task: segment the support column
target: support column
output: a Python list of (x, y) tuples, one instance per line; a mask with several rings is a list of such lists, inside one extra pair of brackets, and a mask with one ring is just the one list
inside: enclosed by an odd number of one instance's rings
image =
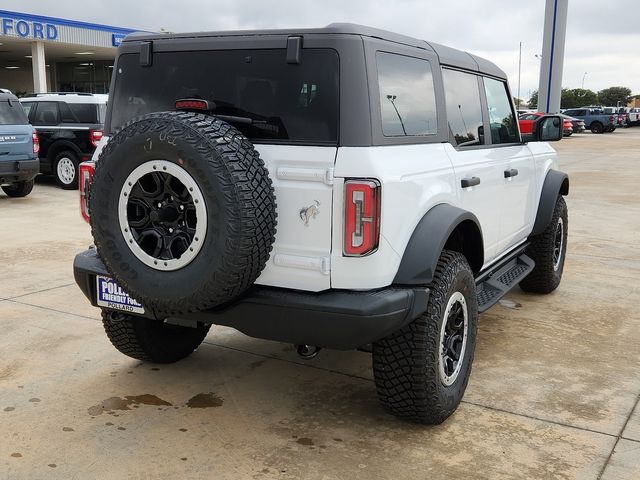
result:
[(538, 111), (548, 113), (559, 113), (560, 108), (566, 31), (568, 0), (546, 0), (542, 58), (539, 83)]
[(31, 44), (32, 60), (32, 65), (34, 88), (34, 93), (42, 93), (47, 92), (46, 65), (44, 46), (44, 42), (34, 42)]

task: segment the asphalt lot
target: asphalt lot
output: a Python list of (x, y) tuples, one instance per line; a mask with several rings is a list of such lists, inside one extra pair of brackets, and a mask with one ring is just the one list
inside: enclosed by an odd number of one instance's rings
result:
[(640, 126), (606, 135), (581, 134), (557, 143), (561, 168), (571, 175), (569, 248), (563, 281), (558, 290), (549, 296), (528, 295), (516, 290), (481, 317), (474, 369), (462, 406), (443, 426), (431, 427), (411, 425), (388, 416), (377, 405), (368, 353), (323, 351), (314, 361), (300, 360), (290, 345), (252, 339), (228, 328), (214, 327), (201, 348), (189, 358), (175, 365), (158, 366), (135, 361), (118, 353), (108, 342), (96, 310), (90, 306), (72, 280), (72, 257), (91, 243), (90, 229), (79, 217), (77, 192), (60, 191), (52, 181), (40, 181), (31, 195), (23, 200), (0, 197), (0, 479), (298, 479), (424, 479), (429, 478), (640, 479), (640, 253), (640, 168)]

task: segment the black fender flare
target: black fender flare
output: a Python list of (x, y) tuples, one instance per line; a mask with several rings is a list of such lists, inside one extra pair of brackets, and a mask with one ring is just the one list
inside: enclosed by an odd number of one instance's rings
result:
[(541, 192), (536, 217), (531, 235), (537, 235), (543, 232), (553, 218), (553, 213), (558, 195), (568, 195), (569, 191), (569, 179), (566, 173), (556, 170), (550, 169), (545, 178)]
[(49, 147), (47, 152), (47, 156), (51, 162), (52, 168), (56, 155), (62, 151), (67, 150), (73, 151), (78, 157), (81, 162), (83, 155), (79, 147), (72, 142), (68, 140), (62, 139), (58, 139), (53, 142)]
[[(426, 285), (432, 282), (440, 255), (452, 232), (463, 222), (470, 221), (474, 223), (478, 230), (482, 242), (482, 231), (477, 217), (472, 213), (448, 204), (439, 204), (430, 209), (422, 218), (417, 225), (411, 237), (403, 254), (401, 262), (393, 282), (394, 284), (413, 285)], [(479, 251), (484, 252), (482, 244)]]

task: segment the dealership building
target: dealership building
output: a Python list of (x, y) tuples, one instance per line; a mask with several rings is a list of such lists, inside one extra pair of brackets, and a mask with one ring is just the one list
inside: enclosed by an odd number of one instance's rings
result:
[(108, 91), (116, 50), (125, 36), (135, 31), (130, 29), (42, 16), (0, 10), (0, 88), (8, 89), (19, 95), (27, 93), (55, 91), (69, 91), (103, 93)]

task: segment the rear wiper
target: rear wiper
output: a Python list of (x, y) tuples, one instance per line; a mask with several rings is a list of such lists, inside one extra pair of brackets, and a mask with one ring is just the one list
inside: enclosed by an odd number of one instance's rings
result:
[(200, 98), (186, 98), (182, 99), (176, 100), (175, 107), (177, 110), (200, 111), (207, 112), (220, 119), (230, 123), (254, 125), (260, 124), (263, 125), (268, 123), (266, 120), (256, 119), (246, 116), (216, 114), (215, 111), (218, 107), (217, 102)]
[(267, 120), (261, 120), (250, 118), (251, 117), (240, 116), (224, 115), (212, 113), (213, 116), (229, 123), (244, 124), (267, 124)]

